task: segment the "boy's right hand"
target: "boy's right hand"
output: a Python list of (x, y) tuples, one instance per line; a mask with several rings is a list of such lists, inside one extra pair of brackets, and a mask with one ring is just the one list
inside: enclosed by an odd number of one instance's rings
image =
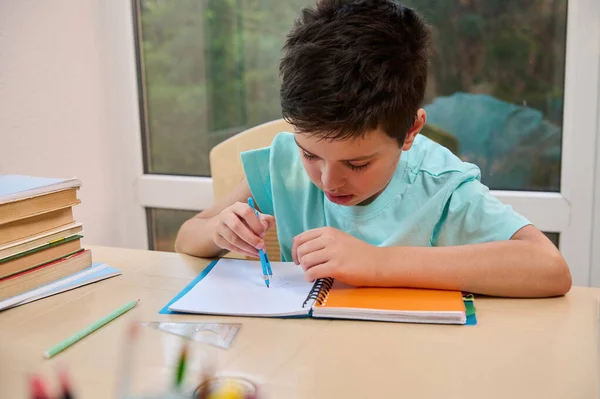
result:
[(249, 256), (258, 257), (258, 250), (264, 248), (264, 235), (268, 229), (275, 225), (275, 218), (270, 215), (259, 213), (260, 219), (256, 215), (254, 211), (247, 203), (238, 202), (226, 208), (217, 215), (212, 218), (213, 226), (213, 241), (219, 247), (227, 250), (244, 254)]

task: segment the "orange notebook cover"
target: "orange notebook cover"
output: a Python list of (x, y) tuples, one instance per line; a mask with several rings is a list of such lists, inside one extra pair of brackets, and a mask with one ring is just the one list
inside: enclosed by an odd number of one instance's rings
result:
[(323, 286), (313, 309), (313, 317), (347, 318), (352, 319), (357, 318), (361, 319), (389, 321), (450, 323), (464, 324), (466, 320), (466, 311), (461, 291), (451, 291), (405, 288), (366, 288), (350, 286), (336, 281), (329, 280)]

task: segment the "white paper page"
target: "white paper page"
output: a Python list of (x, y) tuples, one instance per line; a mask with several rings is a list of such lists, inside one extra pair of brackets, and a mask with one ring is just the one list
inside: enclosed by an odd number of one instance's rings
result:
[(50, 296), (66, 291), (122, 274), (120, 270), (111, 267), (103, 263), (96, 262), (91, 266), (79, 272), (56, 281), (26, 292), (0, 301), (0, 311), (24, 304)]
[(21, 175), (0, 175), (0, 203), (12, 201), (44, 193), (62, 190), (68, 188), (80, 186), (82, 182), (78, 179), (68, 179), (50, 178)]
[(280, 316), (309, 314), (309, 307), (301, 307), (312, 289), (313, 283), (305, 281), (302, 268), (289, 262), (271, 262), (273, 277), (270, 288), (266, 287), (263, 278), (261, 265), (259, 261), (252, 261), (232, 259), (221, 259), (207, 275), (187, 293), (168, 308), (172, 311), (191, 313), (248, 316)]

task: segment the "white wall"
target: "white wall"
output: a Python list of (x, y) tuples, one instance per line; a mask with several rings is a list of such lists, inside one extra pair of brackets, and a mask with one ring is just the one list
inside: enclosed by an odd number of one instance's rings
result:
[[(84, 224), (86, 244), (138, 247), (146, 247), (146, 236), (125, 235), (127, 222), (143, 223), (144, 214), (134, 197), (133, 181), (142, 171), (139, 141), (135, 139), (139, 133), (130, 2), (94, 0), (1, 0), (0, 5), (0, 173), (64, 177), (76, 176), (82, 179), (83, 186), (79, 193), (82, 203), (75, 208), (76, 219)], [(129, 165), (122, 165), (120, 159), (128, 159)], [(125, 173), (125, 178), (114, 178)]]

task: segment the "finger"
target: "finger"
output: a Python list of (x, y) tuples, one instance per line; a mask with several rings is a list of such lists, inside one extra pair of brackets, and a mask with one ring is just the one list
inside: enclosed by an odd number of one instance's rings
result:
[(215, 244), (221, 248), (230, 252), (238, 253), (247, 256), (255, 258), (258, 258), (258, 253), (253, 253), (246, 250), (238, 247), (232, 244), (224, 238), (222, 236), (218, 236), (215, 240)]
[(314, 252), (309, 253), (301, 257), (300, 264), (304, 271), (306, 271), (312, 268), (316, 267), (325, 263), (329, 260), (328, 257), (329, 256), (326, 249), (322, 249)]
[(322, 234), (322, 230), (319, 228), (315, 229), (309, 230), (298, 235), (293, 239), (292, 254), (293, 260), (296, 265), (299, 264), (297, 252), (299, 246), (303, 245), (306, 242), (314, 239), (318, 237)]
[(272, 215), (262, 214), (261, 215), (260, 220), (265, 230), (262, 235), (268, 230), (275, 227), (275, 219)]
[[(236, 232), (231, 229), (225, 224), (222, 224), (218, 227), (217, 234), (225, 240), (231, 246), (230, 250), (234, 250), (234, 247), (244, 251), (251, 254), (258, 256), (258, 253), (257, 249), (246, 242), (237, 235)], [(236, 217), (235, 215), (232, 216)]]
[(259, 257), (258, 252), (254, 253), (249, 252), (239, 248), (237, 248), (233, 251), (239, 253), (252, 258), (259, 259)]
[(254, 257), (258, 257), (258, 251), (254, 249), (253, 251), (249, 251), (249, 250), (245, 248), (241, 248), (233, 244), (226, 239), (222, 235), (217, 235), (214, 240), (216, 245), (228, 251), (233, 252), (240, 253), (245, 255)]
[(258, 236), (264, 232), (265, 226), (261, 222), (255, 212), (248, 204), (239, 202), (234, 204), (231, 208), (234, 213), (243, 221), (245, 222), (254, 235)]
[(305, 271), (304, 276), (306, 281), (313, 282), (318, 279), (322, 278), (326, 278), (330, 277), (330, 268), (328, 263), (324, 263), (311, 268), (309, 270)]
[(235, 246), (223, 239), (224, 244), (220, 247), (232, 253), (242, 254), (243, 255), (249, 257), (255, 258), (259, 258), (258, 254), (249, 252), (246, 250)]
[(254, 254), (244, 250), (236, 247), (237, 248), (232, 249), (231, 251), (253, 258), (258, 259), (259, 257), (258, 253), (254, 253)]
[(310, 254), (324, 249), (326, 246), (325, 240), (322, 240), (320, 236), (314, 239), (306, 242), (299, 246), (296, 251), (298, 262), (298, 264), (305, 264), (304, 258)]
[(259, 217), (261, 225), (262, 225), (263, 229), (264, 229), (262, 233), (257, 235), (261, 238), (264, 239), (265, 236), (267, 231), (275, 226), (275, 219), (273, 216), (259, 213), (260, 217)]
[[(264, 246), (264, 243), (260, 237), (256, 235), (253, 231), (246, 226), (237, 214), (233, 213), (229, 213), (223, 216), (223, 222), (235, 235), (235, 236), (240, 238), (252, 247), (260, 249)], [(236, 242), (232, 242), (233, 244), (242, 247)], [(229, 237), (225, 236), (226, 240)]]

